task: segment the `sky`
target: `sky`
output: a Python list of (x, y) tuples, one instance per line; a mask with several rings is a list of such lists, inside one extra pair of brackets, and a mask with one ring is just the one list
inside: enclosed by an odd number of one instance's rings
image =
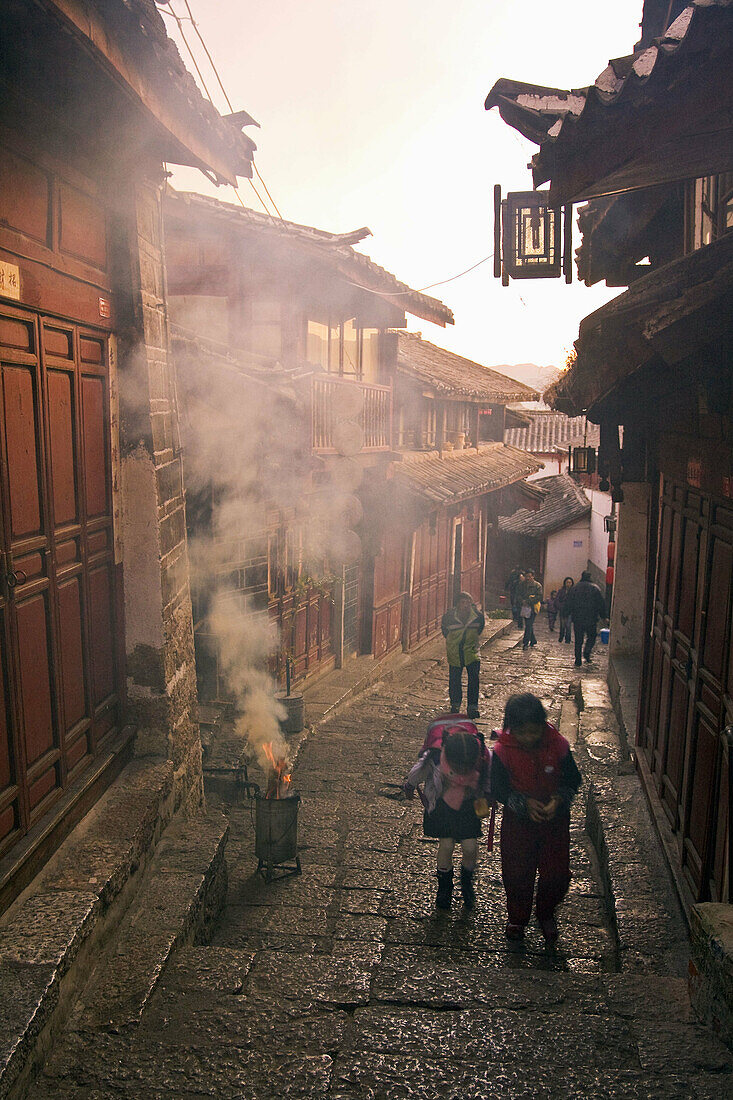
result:
[[(587, 86), (604, 69), (609, 59), (629, 53), (638, 39), (642, 0), (617, 0), (610, 5), (587, 0), (524, 0), (523, 4), (475, 0), (187, 0), (235, 109), (246, 109), (262, 126), (247, 131), (257, 143), (256, 163), (284, 218), (338, 233), (367, 225), (374, 234), (358, 247), (411, 286), (419, 289), (463, 271), (493, 251), (493, 185), (500, 182), (504, 191), (532, 189), (528, 162), (537, 148), (482, 105), (492, 85), (500, 76), (562, 88)], [(465, 276), (429, 291), (452, 308), (457, 323), (444, 329), (408, 316), (408, 327), (434, 342), (488, 366), (519, 363), (563, 365), (583, 317), (620, 292), (600, 285), (590, 288), (561, 279), (515, 282), (502, 288), (490, 260)], [(172, 185), (235, 201), (231, 188), (216, 188), (194, 169), (175, 169)], [(228, 109), (190, 22), (182, 24), (217, 108)], [(165, 21), (190, 71), (194, 67), (171, 16)], [(239, 189), (245, 204), (261, 209), (249, 182), (242, 180)], [(175, 0), (167, 7), (186, 17), (185, 0)]]

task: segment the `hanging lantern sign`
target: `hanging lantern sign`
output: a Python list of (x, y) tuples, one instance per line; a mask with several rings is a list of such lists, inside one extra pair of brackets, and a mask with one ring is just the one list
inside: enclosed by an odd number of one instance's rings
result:
[(574, 474), (593, 474), (596, 470), (596, 452), (595, 448), (589, 447), (569, 447), (570, 467), (570, 472)]
[[(571, 207), (566, 207), (564, 220), (562, 209), (548, 205), (548, 191), (510, 192), (502, 202), (500, 185), (495, 186), (494, 272), (508, 286), (508, 279), (555, 278), (564, 274), (568, 283), (572, 277), (572, 240)], [(563, 243), (563, 220), (564, 224), (564, 248)]]

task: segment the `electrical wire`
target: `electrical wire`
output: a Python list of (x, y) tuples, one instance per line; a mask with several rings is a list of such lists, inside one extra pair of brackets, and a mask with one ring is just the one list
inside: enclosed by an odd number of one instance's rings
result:
[(413, 295), (415, 293), (423, 293), (426, 291), (456, 280), (471, 272), (494, 257), (494, 253), (492, 253), (458, 274), (418, 289), (417, 291), (411, 290), (390, 292), (386, 291), (380, 291), (355, 282), (349, 279), (349, 284), (358, 288), (374, 294), (381, 297), (394, 298)]
[[(185, 20), (191, 23), (205, 53), (222, 93), (231, 113), (235, 113), (233, 105), (227, 92), (219, 72), (193, 14), (189, 0), (183, 0), (188, 13), (188, 17), (181, 17), (176, 14), (172, 6), (172, 0), (158, 0), (166, 5), (171, 11), (163, 13), (172, 15), (176, 21), (181, 35), (191, 56), (209, 100), (213, 104), (212, 98), (207, 88), (189, 45), (186, 40), (181, 23)], [(284, 220), (282, 215), (266, 184), (257, 166), (253, 161), (253, 168), (261, 184), (280, 220)], [(250, 177), (249, 182), (260, 203), (267, 214), (271, 216), (270, 212), (265, 204), (254, 183)], [(235, 187), (235, 192), (244, 207), (244, 203)]]

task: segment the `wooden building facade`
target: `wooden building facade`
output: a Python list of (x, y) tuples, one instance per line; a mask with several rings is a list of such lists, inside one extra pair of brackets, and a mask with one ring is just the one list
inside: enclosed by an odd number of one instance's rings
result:
[(191, 637), (180, 456), (175, 446), (176, 414), (165, 336), (159, 196), (163, 160), (200, 166), (227, 180), (251, 172), (252, 144), (200, 97), (154, 7), (136, 0), (98, 5), (7, 0), (2, 11), (0, 162), (0, 698), (0, 909), (8, 903), (129, 758), (137, 725), (146, 726), (151, 747), (175, 762), (178, 801), (201, 797), (200, 746), (195, 718), (195, 684), (185, 658)]
[[(372, 651), (372, 601), (380, 587), (402, 582), (373, 571), (373, 525), (368, 512), (382, 501), (392, 456), (395, 343), (387, 331), (405, 324), (405, 311), (438, 324), (452, 323), (452, 313), (440, 302), (411, 289), (351, 247), (370, 232), (368, 228), (339, 235), (281, 221), (198, 196), (170, 192), (166, 200), (166, 245), (174, 338), (187, 416), (187, 450), (194, 489), (217, 498), (213, 528), (206, 508), (189, 507), (190, 535), (227, 541), (215, 582), (254, 612), (266, 612), (280, 636), (271, 669), (281, 681), (289, 660), (296, 681), (325, 671), (354, 654)], [(200, 689), (206, 698), (220, 698), (225, 689), (218, 671), (217, 646), (207, 615), (212, 578), (208, 567), (198, 573), (194, 599)], [(206, 435), (212, 425), (243, 464), (233, 481), (228, 470), (208, 466)], [(224, 495), (247, 502), (238, 530), (215, 531)]]
[(729, 774), (733, 717), (733, 156), (733, 6), (714, 0), (710, 3), (645, 4), (641, 40), (632, 56), (613, 62), (572, 108), (567, 93), (554, 94), (543, 109), (543, 90), (527, 113), (510, 81), (499, 81), (486, 101), (528, 136), (531, 126), (541, 147), (533, 162), (535, 185), (550, 181), (550, 196), (559, 204), (591, 199), (580, 220), (585, 235), (579, 255), (580, 274), (590, 283), (602, 278), (629, 289), (581, 322), (575, 365), (549, 391), (553, 406), (573, 416), (585, 411), (601, 427), (600, 462), (608, 472), (620, 513), (611, 637), (611, 685), (638, 670), (637, 759), (684, 901), (732, 901)]

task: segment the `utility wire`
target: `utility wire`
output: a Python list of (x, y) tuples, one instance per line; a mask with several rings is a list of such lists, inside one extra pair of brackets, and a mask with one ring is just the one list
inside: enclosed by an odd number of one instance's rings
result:
[[(206, 42), (193, 15), (189, 0), (184, 0), (185, 6), (188, 12), (188, 17), (179, 17), (172, 8), (172, 0), (159, 0), (160, 3), (165, 3), (170, 9), (170, 13), (175, 19), (184, 42), (193, 61), (209, 100), (213, 106), (213, 101), (196, 62), (191, 49), (186, 40), (182, 25), (184, 20), (191, 23), (205, 53), (222, 93), (231, 113), (235, 113), (234, 108)], [(255, 172), (280, 220), (284, 219), (264, 180), (256, 164), (253, 159), (253, 167)], [(271, 216), (267, 207), (252, 180), (248, 180), (265, 212)], [(235, 187), (240, 203), (244, 205)]]

